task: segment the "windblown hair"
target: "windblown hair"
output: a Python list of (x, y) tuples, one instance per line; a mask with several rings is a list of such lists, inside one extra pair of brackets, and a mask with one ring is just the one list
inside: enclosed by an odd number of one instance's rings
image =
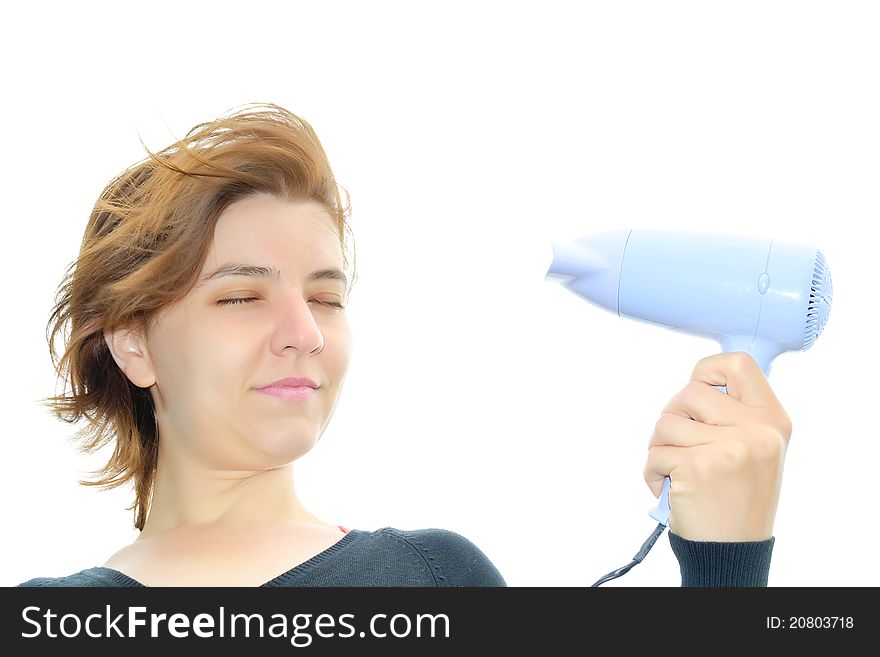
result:
[[(64, 394), (42, 399), (56, 417), (71, 424), (84, 417), (88, 423), (74, 435), (81, 453), (91, 453), (115, 440), (115, 450), (105, 466), (90, 473), (98, 479), (78, 481), (83, 485), (111, 489), (132, 481), (134, 492), (134, 526), (142, 531), (152, 498), (159, 443), (158, 426), (150, 389), (135, 386), (115, 363), (103, 334), (124, 327), (145, 332), (163, 308), (183, 298), (196, 284), (210, 246), (219, 215), (233, 202), (258, 193), (268, 193), (281, 200), (318, 202), (327, 210), (338, 228), (345, 269), (349, 266), (346, 237), (351, 209), (347, 190), (345, 207), (324, 149), (311, 126), (303, 119), (272, 103), (253, 103), (235, 108), (213, 121), (194, 126), (183, 139), (154, 155), (144, 144), (148, 157), (122, 172), (106, 186), (91, 213), (77, 259), (69, 265), (57, 293), (47, 328), (50, 355), (58, 377), (65, 382)], [(65, 350), (59, 359), (55, 344), (59, 332), (67, 335)]]

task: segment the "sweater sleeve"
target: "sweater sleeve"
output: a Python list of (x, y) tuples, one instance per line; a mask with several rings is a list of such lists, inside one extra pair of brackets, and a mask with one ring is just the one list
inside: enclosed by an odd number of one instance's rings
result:
[(682, 579), (681, 587), (766, 587), (775, 536), (763, 541), (733, 542), (693, 541), (681, 537), (669, 531), (669, 540), (673, 551), (679, 562)]

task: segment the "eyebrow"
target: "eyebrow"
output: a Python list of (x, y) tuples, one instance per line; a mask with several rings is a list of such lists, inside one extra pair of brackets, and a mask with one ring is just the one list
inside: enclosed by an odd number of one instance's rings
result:
[[(272, 266), (251, 265), (236, 263), (231, 263), (222, 266), (203, 277), (195, 287), (200, 287), (209, 281), (230, 276), (240, 276), (279, 281), (281, 276), (281, 271)], [(311, 272), (306, 278), (306, 283), (318, 280), (337, 280), (343, 283), (343, 286), (347, 287), (347, 277), (342, 271), (336, 268), (327, 268)]]

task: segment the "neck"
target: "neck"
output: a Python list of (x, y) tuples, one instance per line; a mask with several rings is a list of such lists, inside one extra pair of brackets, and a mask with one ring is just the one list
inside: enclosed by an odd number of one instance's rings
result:
[(281, 467), (256, 471), (215, 469), (185, 460), (181, 454), (175, 454), (173, 459), (163, 459), (161, 447), (149, 513), (138, 540), (143, 540), (172, 531), (207, 530), (234, 530), (258, 526), (285, 525), (289, 526), (308, 525), (330, 526), (307, 511), (300, 502), (295, 490), (292, 463)]

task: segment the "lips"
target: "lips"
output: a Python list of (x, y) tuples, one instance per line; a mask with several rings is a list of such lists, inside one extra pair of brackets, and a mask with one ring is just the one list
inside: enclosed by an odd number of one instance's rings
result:
[(319, 385), (311, 379), (303, 377), (287, 377), (258, 388), (261, 390), (269, 388), (299, 388), (306, 387), (315, 389), (319, 388)]

